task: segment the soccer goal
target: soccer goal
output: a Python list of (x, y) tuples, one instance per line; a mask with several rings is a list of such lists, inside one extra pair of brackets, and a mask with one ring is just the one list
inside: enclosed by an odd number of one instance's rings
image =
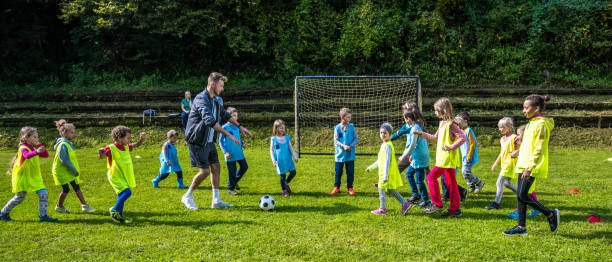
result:
[[(298, 154), (333, 155), (333, 126), (339, 123), (339, 110), (344, 107), (351, 109), (352, 113), (352, 123), (359, 129), (377, 129), (384, 122), (389, 122), (397, 129), (403, 124), (401, 107), (408, 102), (416, 102), (420, 109), (422, 105), (420, 80), (418, 76), (409, 76), (399, 75), (397, 76), (297, 76), (295, 80), (294, 103), (295, 117), (294, 121), (295, 129), (295, 146)], [(302, 143), (306, 137), (308, 141), (320, 144), (325, 144), (325, 147), (309, 146), (303, 148)], [(327, 135), (322, 137), (326, 129), (332, 133), (331, 138)], [(360, 152), (357, 154), (370, 155), (377, 152)]]

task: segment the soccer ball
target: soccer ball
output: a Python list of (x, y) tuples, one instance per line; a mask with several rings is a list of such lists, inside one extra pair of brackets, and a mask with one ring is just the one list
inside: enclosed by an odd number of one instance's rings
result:
[(262, 197), (261, 197), (259, 202), (259, 206), (262, 210), (267, 211), (274, 209), (275, 205), (275, 201), (271, 196), (267, 195), (266, 195)]

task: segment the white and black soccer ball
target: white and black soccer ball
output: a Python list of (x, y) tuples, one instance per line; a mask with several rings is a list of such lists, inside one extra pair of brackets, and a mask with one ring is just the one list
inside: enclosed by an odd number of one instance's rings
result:
[(275, 201), (272, 196), (266, 195), (262, 197), (261, 197), (259, 202), (259, 206), (262, 210), (267, 211), (271, 210), (275, 208)]

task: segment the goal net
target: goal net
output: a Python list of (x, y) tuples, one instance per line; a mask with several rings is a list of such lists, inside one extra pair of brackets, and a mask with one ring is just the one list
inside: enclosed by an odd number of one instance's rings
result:
[[(333, 154), (333, 126), (340, 122), (339, 117), (340, 108), (346, 107), (352, 110), (352, 123), (357, 127), (359, 136), (362, 142), (360, 130), (376, 130), (384, 122), (390, 122), (396, 130), (403, 124), (401, 107), (408, 102), (416, 102), (421, 109), (421, 88), (418, 76), (297, 76), (295, 80), (294, 102), (295, 114), (295, 146), (298, 154)], [(372, 154), (377, 152), (363, 152), (359, 154)], [(328, 134), (322, 137), (325, 132), (331, 132), (331, 138)], [(324, 146), (316, 146), (320, 143)]]

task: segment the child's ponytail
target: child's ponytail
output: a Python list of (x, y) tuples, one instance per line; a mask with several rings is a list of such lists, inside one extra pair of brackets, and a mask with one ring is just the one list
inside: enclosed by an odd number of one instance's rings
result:
[(545, 102), (546, 102), (550, 101), (550, 97), (547, 95), (542, 96), (542, 95), (533, 94), (528, 96), (525, 99), (525, 101), (530, 101), (530, 102), (532, 106), (536, 106), (540, 108), (540, 112), (544, 111), (545, 107)]

